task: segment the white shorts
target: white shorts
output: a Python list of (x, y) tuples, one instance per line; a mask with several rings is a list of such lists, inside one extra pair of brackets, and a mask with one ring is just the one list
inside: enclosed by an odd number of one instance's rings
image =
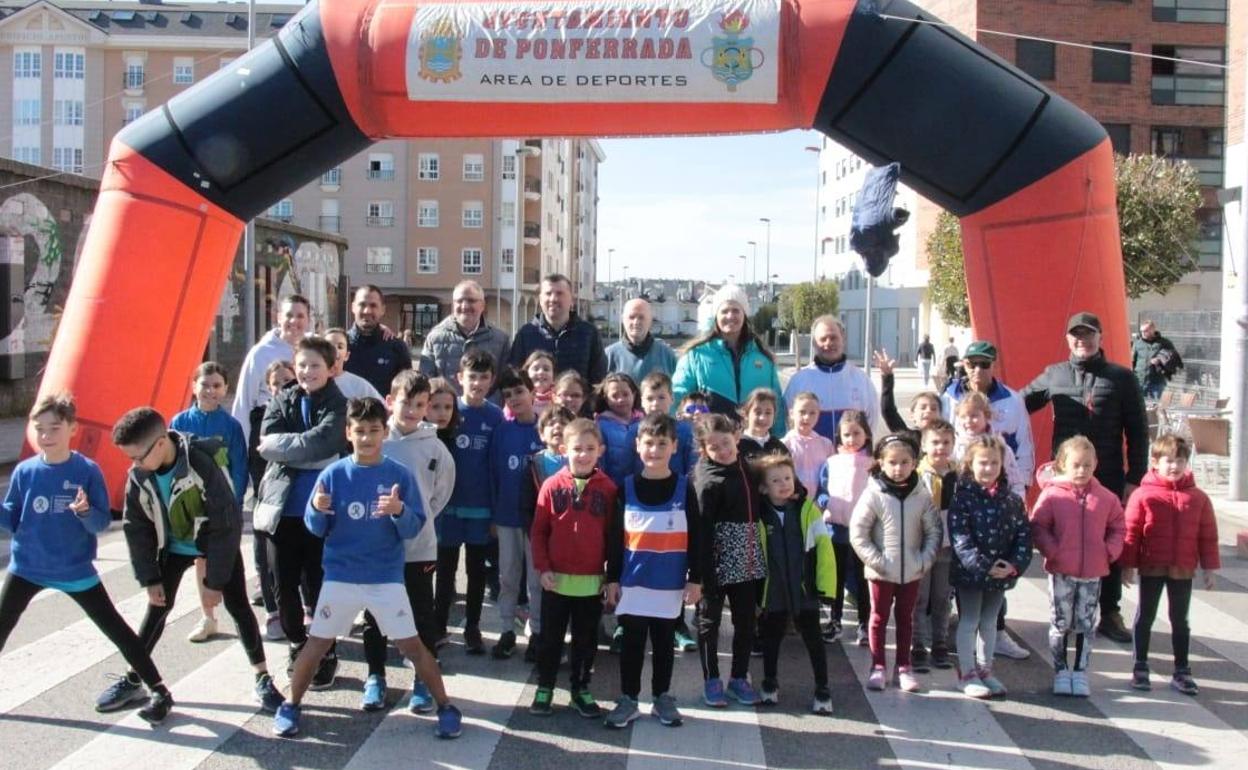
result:
[(326, 639), (332, 639), (349, 634), (354, 620), (361, 610), (368, 610), (376, 621), (381, 632), (389, 638), (398, 640), (410, 638), (417, 635), (409, 599), (403, 583), (359, 584), (328, 581), (323, 583), (309, 632), (311, 636)]

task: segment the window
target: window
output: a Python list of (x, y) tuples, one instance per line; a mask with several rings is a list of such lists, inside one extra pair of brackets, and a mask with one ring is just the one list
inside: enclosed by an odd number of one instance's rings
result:
[(501, 175), (503, 180), (514, 180), (516, 177), (516, 156), (508, 154), (503, 156), (502, 161), (502, 170)]
[(482, 250), (478, 248), (464, 248), (462, 251), (462, 272), (465, 274), (478, 274), (482, 273)]
[(37, 146), (15, 146), (13, 149), (13, 158), (17, 161), (34, 165), (41, 165), (41, 148)]
[(482, 181), (484, 178), (484, 156), (480, 154), (465, 154), (463, 157), (463, 181)]
[(472, 229), (477, 229), (483, 227), (483, 204), (479, 201), (464, 201), (462, 208), (462, 227)]
[(1092, 50), (1092, 82), (1113, 83), (1131, 83), (1131, 66), (1133, 57), (1116, 51), (1130, 52), (1132, 46), (1128, 43), (1104, 42), (1094, 42), (1093, 45), (1113, 50)]
[(1223, 182), (1223, 171), (1224, 133), (1222, 127), (1168, 126), (1152, 126), (1151, 131), (1151, 150), (1153, 154), (1186, 162), (1195, 169), (1203, 186), (1221, 187)]
[(367, 178), (377, 180), (390, 180), (394, 179), (395, 172), (393, 155), (386, 153), (370, 153), (369, 158), (367, 172)]
[(319, 223), (320, 229), (330, 232), (340, 232), (341, 227), (340, 206), (339, 200), (334, 198), (321, 199), (321, 211), (319, 219)]
[(1200, 62), (1219, 65), (1225, 61), (1223, 48), (1204, 47), (1182, 47), (1167, 45), (1153, 45), (1152, 52), (1155, 56), (1170, 57), (1152, 60), (1152, 103), (1158, 105), (1203, 105), (1220, 106), (1224, 104), (1225, 81), (1225, 70), (1217, 67), (1206, 66)]
[(70, 79), (83, 80), (85, 76), (85, 55), (81, 53), (57, 52), (54, 56), (54, 79)]
[(1130, 124), (1120, 123), (1105, 123), (1103, 126), (1108, 134), (1111, 141), (1112, 148), (1115, 153), (1125, 155), (1130, 153), (1131, 149), (1131, 128)]
[(503, 248), (501, 252), (500, 263), (502, 273), (513, 273), (515, 268), (515, 248)]
[(417, 272), (423, 274), (433, 274), (438, 272), (438, 249), (435, 247), (419, 247), (417, 250)]
[(194, 60), (190, 58), (184, 58), (180, 57), (174, 59), (173, 78), (173, 83), (177, 85), (189, 85), (194, 83)]
[(1225, 24), (1227, 20), (1227, 0), (1153, 0), (1152, 18), (1156, 22), (1204, 23)]
[(367, 204), (365, 225), (369, 227), (392, 227), (394, 223), (394, 211), (393, 202), (388, 200), (382, 200), (380, 201), (372, 201)]
[(127, 63), (124, 75), (124, 87), (131, 90), (142, 89), (145, 83), (145, 66), (143, 62), (139, 61), (131, 61)]
[(84, 102), (77, 100), (54, 100), (53, 107), (53, 125), (65, 125), (82, 126), (84, 122)]
[(14, 56), (14, 79), (37, 78), (41, 78), (41, 53), (37, 51), (15, 51)]
[(270, 206), (267, 216), (287, 222), (293, 218), (293, 202), (289, 199), (284, 199)]
[(1055, 44), (1050, 42), (1022, 39), (1016, 39), (1016, 64), (1018, 68), (1037, 80), (1047, 81), (1055, 79)]
[(124, 113), (123, 124), (127, 125), (133, 122), (143, 115), (145, 111), (145, 105), (140, 102), (133, 102), (125, 104)]
[(501, 204), (501, 215), (503, 227), (514, 227), (516, 222), (516, 203), (508, 201)]
[(420, 153), (418, 163), (418, 179), (426, 181), (433, 181), (439, 179), (440, 159), (438, 154), (434, 153)]
[(366, 273), (393, 273), (392, 248), (390, 247), (369, 246), (366, 250)]
[(321, 186), (331, 186), (335, 187), (340, 186), (342, 173), (341, 167), (335, 167), (323, 172), (321, 179)]
[(13, 125), (18, 126), (38, 126), (41, 121), (41, 104), (39, 99), (15, 99), (13, 103)]
[(1223, 231), (1222, 212), (1221, 208), (1202, 208), (1197, 213), (1197, 218), (1199, 222), (1199, 232), (1195, 247), (1197, 268), (1209, 270), (1221, 269)]
[(57, 147), (53, 149), (53, 155), (52, 168), (60, 171), (69, 172), (80, 174), (83, 172), (83, 150), (80, 148)]
[(418, 227), (427, 227), (431, 228), (439, 226), (439, 210), (438, 201), (434, 200), (418, 200), (418, 219), (417, 223)]

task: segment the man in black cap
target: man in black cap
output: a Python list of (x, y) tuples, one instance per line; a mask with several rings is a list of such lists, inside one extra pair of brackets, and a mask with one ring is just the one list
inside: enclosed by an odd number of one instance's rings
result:
[[(1096, 478), (1125, 502), (1148, 468), (1148, 432), (1144, 401), (1138, 382), (1130, 369), (1107, 361), (1101, 346), (1102, 327), (1098, 317), (1090, 312), (1079, 312), (1068, 320), (1066, 338), (1071, 354), (1069, 360), (1049, 365), (1022, 393), (1029, 412), (1036, 412), (1051, 402), (1054, 409), (1053, 451), (1063, 441), (1075, 435), (1084, 435), (1093, 443), (1097, 456)], [(1120, 568), (1116, 564), (1102, 581), (1100, 598), (1101, 616), (1098, 632), (1116, 642), (1131, 642), (1131, 634), (1123, 623), (1119, 606), (1122, 592)]]

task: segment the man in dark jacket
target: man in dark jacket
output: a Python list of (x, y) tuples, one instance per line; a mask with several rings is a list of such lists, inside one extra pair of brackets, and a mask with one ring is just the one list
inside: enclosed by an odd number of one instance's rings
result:
[(399, 336), (385, 337), (386, 333), (381, 327), (381, 320), (384, 315), (384, 296), (380, 288), (370, 284), (358, 287), (351, 306), (355, 322), (347, 334), (350, 354), (344, 364), (345, 370), (365, 379), (380, 393), (389, 393), (392, 380), (399, 372), (412, 368), (411, 354), (407, 346)]
[(541, 284), (541, 314), (518, 330), (511, 347), (509, 364), (520, 367), (532, 352), (539, 349), (549, 351), (555, 358), (556, 374), (572, 368), (578, 371), (591, 386), (597, 385), (607, 374), (607, 361), (597, 328), (592, 324), (579, 318), (571, 310), (573, 299), (570, 279), (560, 274), (550, 274), (543, 278)]
[[(1050, 365), (1022, 393), (1028, 412), (1035, 412), (1052, 402), (1054, 413), (1052, 451), (1065, 440), (1076, 435), (1084, 435), (1093, 443), (1097, 456), (1096, 478), (1125, 502), (1148, 468), (1148, 432), (1144, 401), (1137, 380), (1128, 368), (1108, 362), (1101, 348), (1102, 327), (1096, 315), (1081, 311), (1068, 320), (1066, 338), (1071, 354), (1070, 360)], [(1102, 617), (1098, 629), (1101, 634), (1120, 643), (1131, 642), (1131, 634), (1124, 626), (1119, 609), (1121, 597), (1120, 567), (1116, 564), (1102, 581), (1100, 599)]]
[(1182, 367), (1182, 362), (1173, 343), (1161, 334), (1152, 320), (1144, 320), (1140, 326), (1140, 336), (1132, 344), (1132, 364), (1135, 375), (1146, 398), (1153, 400), (1159, 399), (1169, 380), (1177, 369)]

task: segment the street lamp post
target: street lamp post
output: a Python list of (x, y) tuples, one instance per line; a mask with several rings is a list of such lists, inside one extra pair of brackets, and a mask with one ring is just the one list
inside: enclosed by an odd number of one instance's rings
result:
[[(612, 283), (612, 259), (615, 248), (608, 248), (608, 278), (607, 285), (611, 287), (611, 296), (614, 297), (615, 289)], [(611, 303), (608, 306), (608, 321), (610, 321)], [(617, 333), (620, 331), (617, 327)], [(608, 330), (608, 339), (610, 335)]]
[(819, 258), (820, 244), (819, 233), (821, 182), (822, 179), (820, 170), (821, 148), (817, 146), (806, 146), (804, 150), (816, 153), (817, 162), (816, 165), (816, 186), (815, 209), (814, 242), (815, 240), (814, 265), (813, 280), (818, 282), (819, 274)]
[(751, 276), (751, 283), (757, 284), (757, 242), (752, 240), (751, 240), (746, 243), (751, 246), (753, 250), (753, 256)]
[(741, 278), (741, 283), (744, 284), (747, 282), (749, 275), (747, 271), (748, 263), (748, 257), (745, 255), (739, 255), (739, 259), (742, 261)]
[(516, 158), (515, 170), (517, 247), (513, 262), (512, 321), (512, 332), (513, 336), (519, 331), (519, 302), (520, 284), (523, 274), (524, 232), (524, 216), (525, 204), (523, 188), (524, 168), (524, 158), (540, 157), (541, 152), (540, 148), (525, 145), (520, 139), (520, 146), (514, 151)]
[(623, 309), (628, 291), (628, 283), (627, 274), (629, 267), (625, 265), (622, 266), (623, 276), (623, 285), (620, 292), (619, 307), (620, 330), (619, 328), (620, 339), (623, 339), (622, 334)]
[[(766, 225), (765, 254), (765, 274), (771, 276), (770, 266), (770, 228), (771, 222), (770, 218), (763, 217), (758, 220)], [(770, 302), (772, 295), (772, 282), (771, 277), (767, 281), (767, 301)]]

